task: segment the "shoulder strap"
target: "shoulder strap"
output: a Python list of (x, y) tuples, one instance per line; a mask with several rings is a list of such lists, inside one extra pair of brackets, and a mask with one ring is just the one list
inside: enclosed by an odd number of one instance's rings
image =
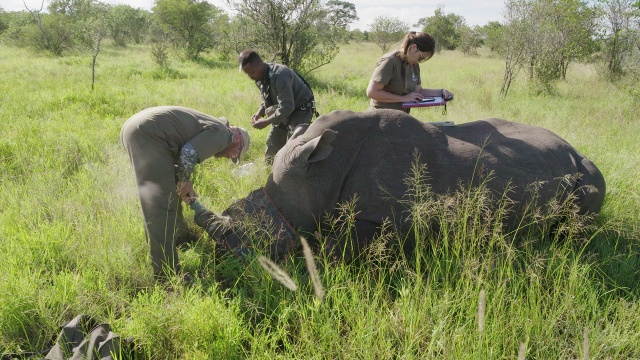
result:
[(315, 105), (315, 101), (313, 100), (315, 95), (314, 96), (313, 90), (309, 84), (303, 76), (296, 71), (297, 70), (292, 69), (297, 76), (302, 80), (304, 84), (308, 87), (312, 94), (312, 101), (313, 105), (312, 110), (313, 115), (317, 118), (319, 115), (319, 114)]
[(311, 87), (304, 77), (299, 73), (296, 70), (292, 69), (294, 72), (303, 82), (309, 89), (313, 94), (313, 91)]

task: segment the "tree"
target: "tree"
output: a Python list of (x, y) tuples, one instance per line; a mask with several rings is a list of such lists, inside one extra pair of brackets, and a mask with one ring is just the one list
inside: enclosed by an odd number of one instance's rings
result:
[[(363, 31), (359, 29), (353, 29), (355, 30), (350, 30), (348, 36), (348, 40), (353, 40), (359, 42), (369, 41), (368, 40), (368, 39)], [(368, 32), (367, 35), (368, 37)]]
[(239, 54), (243, 50), (252, 46), (249, 38), (248, 38), (246, 29), (251, 27), (251, 20), (240, 14), (229, 20), (227, 25), (223, 29), (221, 40), (218, 45), (218, 49), (222, 57), (228, 59)]
[(81, 46), (90, 52), (92, 59), (91, 89), (94, 90), (95, 78), (95, 70), (97, 58), (101, 49), (102, 40), (108, 35), (108, 21), (107, 17), (108, 11), (108, 7), (106, 4), (96, 1), (90, 1), (85, 15), (78, 23), (80, 31), (79, 37)]
[(331, 26), (338, 27), (343, 29), (347, 29), (349, 25), (353, 22), (358, 20), (359, 18), (354, 4), (349, 2), (338, 0), (330, 0), (327, 2), (328, 12), (328, 20)]
[(327, 5), (328, 13), (327, 17), (328, 25), (339, 39), (347, 41), (349, 40), (348, 26), (353, 22), (358, 20), (357, 12), (354, 4), (349, 2), (338, 0), (328, 0)]
[(155, 5), (153, 11), (160, 27), (170, 36), (173, 41), (175, 46), (184, 49), (187, 59), (197, 59), (200, 53), (213, 48), (217, 42), (215, 36), (217, 29), (213, 25), (222, 14), (221, 10), (205, 1), (187, 0), (157, 0)]
[(43, 24), (43, 14), (41, 14), (44, 6), (44, 0), (43, 0), (41, 4), (40, 9), (36, 10), (29, 9), (26, 4), (23, 0), (23, 3), (28, 12), (31, 14), (42, 35), (42, 36), (46, 43), (46, 48), (50, 51), (55, 55), (60, 55), (62, 51), (60, 47), (54, 46), (50, 38), (48, 31), (45, 30), (45, 26)]
[(77, 50), (90, 53), (92, 60), (91, 88), (94, 89), (95, 81), (95, 70), (97, 59), (101, 49), (102, 41), (108, 34), (107, 17), (109, 6), (97, 0), (52, 0), (48, 8), (52, 18), (59, 24), (62, 24), (73, 33), (73, 43)]
[(18, 16), (13, 17), (12, 31), (9, 35), (10, 39), (20, 46), (28, 46), (38, 50), (45, 50), (56, 56), (61, 56), (65, 50), (72, 48), (74, 45), (75, 24), (68, 17), (60, 16), (56, 13), (43, 13), (44, 0), (39, 9), (31, 9), (23, 2), (27, 11), (31, 18), (31, 21), (25, 21), (25, 18)]
[(279, 62), (303, 73), (311, 71), (331, 62), (337, 54), (339, 49), (336, 42), (340, 39), (345, 27), (353, 20), (355, 6), (346, 2), (334, 1), (324, 6), (319, 0), (226, 0), (230, 7), (246, 20), (244, 32), (249, 45), (261, 51), (263, 56), (270, 55)]
[(460, 37), (459, 29), (465, 24), (464, 17), (450, 13), (445, 15), (443, 5), (439, 5), (434, 12), (434, 16), (419, 19), (416, 26), (423, 26), (423, 31), (432, 35), (436, 42), (436, 51), (440, 52), (443, 48), (449, 50), (454, 50), (459, 45)]
[(624, 74), (626, 63), (631, 56), (634, 45), (640, 50), (640, 42), (638, 34), (637, 21), (640, 21), (640, 16), (638, 13), (639, 2), (631, 0), (599, 0), (602, 7), (602, 33), (601, 38), (604, 45), (604, 59), (609, 77), (613, 79), (619, 78)]
[(506, 21), (506, 25), (500, 33), (501, 37), (499, 41), (503, 45), (499, 48), (499, 52), (505, 57), (505, 68), (502, 85), (500, 91), (501, 97), (506, 97), (511, 86), (529, 54), (530, 46), (530, 41), (529, 34), (531, 26), (531, 4), (526, 0), (507, 0), (505, 3), (505, 11), (504, 16)]
[(476, 26), (473, 29), (466, 25), (462, 25), (458, 31), (460, 36), (459, 45), (459, 49), (466, 55), (478, 55), (477, 49), (482, 45), (482, 35), (480, 29), (480, 27)]
[(8, 22), (5, 17), (6, 17), (6, 14), (3, 8), (1, 6), (0, 8), (0, 34), (2, 34), (8, 27)]
[(542, 0), (539, 8), (540, 16), (543, 20), (540, 28), (543, 29), (545, 48), (536, 65), (536, 71), (538, 78), (547, 78), (548, 80), (565, 79), (568, 67), (571, 62), (583, 58), (594, 50), (592, 37), (595, 31), (596, 12), (580, 0)]
[(636, 22), (635, 26), (636, 32), (636, 46), (638, 51), (640, 51), (640, 0), (637, 0), (633, 6), (634, 6), (635, 10), (634, 10)]
[(492, 51), (498, 51), (502, 44), (502, 38), (501, 31), (503, 31), (504, 26), (500, 22), (492, 21), (481, 27), (480, 31), (482, 35), (484, 45), (488, 47)]
[(592, 48), (592, 37), (594, 29), (595, 10), (580, 0), (508, 0), (505, 4), (505, 14), (506, 22), (502, 32), (501, 52), (505, 57), (506, 64), (501, 95), (506, 96), (509, 86), (519, 69), (526, 68), (529, 74), (529, 80), (535, 90), (539, 92), (553, 92), (553, 82), (565, 78), (569, 63), (588, 55)]
[(146, 11), (139, 9), (135, 9), (128, 5), (115, 5), (108, 8), (107, 21), (108, 32), (110, 36), (114, 41), (117, 46), (125, 47), (128, 41), (132, 40), (137, 43), (141, 43), (141, 39), (149, 28), (149, 20), (144, 14)]
[(151, 48), (151, 57), (153, 62), (161, 67), (165, 72), (169, 70), (170, 61), (169, 56), (169, 51), (171, 44), (169, 36), (166, 32), (159, 28), (157, 21), (152, 21), (149, 28)]
[(402, 39), (410, 27), (406, 22), (401, 21), (399, 18), (395, 17), (380, 16), (375, 18), (369, 28), (369, 39), (378, 45), (384, 54), (389, 51), (390, 47)]

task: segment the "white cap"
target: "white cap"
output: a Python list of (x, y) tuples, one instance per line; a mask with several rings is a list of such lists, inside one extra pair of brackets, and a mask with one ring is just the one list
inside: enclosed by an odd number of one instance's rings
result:
[(247, 131), (243, 128), (239, 127), (235, 127), (241, 135), (242, 139), (242, 143), (240, 152), (238, 156), (238, 157), (230, 159), (236, 164), (239, 163), (241, 159), (246, 152), (249, 148), (250, 142), (250, 137)]

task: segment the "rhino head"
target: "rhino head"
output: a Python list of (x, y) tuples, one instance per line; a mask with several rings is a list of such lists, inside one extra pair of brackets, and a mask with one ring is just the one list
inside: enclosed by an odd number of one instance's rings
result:
[(332, 188), (340, 169), (334, 169), (328, 172), (324, 171), (324, 176), (314, 176), (310, 171), (310, 165), (327, 159), (333, 151), (332, 143), (336, 137), (336, 132), (329, 130), (324, 130), (321, 135), (310, 138), (305, 136), (301, 136), (291, 140), (275, 155), (272, 171), (265, 186), (265, 190), (275, 206), (291, 224), (304, 231), (311, 232), (317, 228), (317, 222), (321, 217), (328, 204), (335, 204), (336, 200), (329, 190)]
[(197, 202), (192, 203), (191, 207), (195, 213), (195, 222), (205, 230), (220, 245), (231, 251), (241, 260), (246, 260), (255, 248), (261, 248), (274, 259), (280, 259), (294, 252), (299, 246), (296, 229), (310, 233), (317, 229), (317, 222), (323, 214), (323, 210), (328, 202), (333, 201), (322, 194), (326, 194), (332, 182), (329, 178), (309, 178), (309, 165), (326, 159), (333, 151), (331, 144), (336, 139), (336, 132), (326, 129), (321, 135), (308, 139), (301, 137), (292, 138), (283, 149), (275, 157), (271, 172), (265, 187), (254, 190), (246, 197), (233, 204), (220, 215), (210, 212)]

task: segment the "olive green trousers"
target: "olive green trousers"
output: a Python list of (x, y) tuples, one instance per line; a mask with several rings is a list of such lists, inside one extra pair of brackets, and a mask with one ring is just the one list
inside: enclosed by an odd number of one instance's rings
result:
[(178, 259), (176, 247), (176, 241), (188, 234), (188, 227), (182, 215), (182, 204), (176, 192), (177, 182), (175, 172), (175, 160), (172, 152), (161, 138), (145, 132), (139, 125), (148, 119), (143, 116), (134, 116), (126, 121), (121, 130), (121, 140), (128, 153), (134, 174), (143, 217), (146, 236), (150, 247), (150, 256), (155, 276), (162, 276), (178, 270)]

